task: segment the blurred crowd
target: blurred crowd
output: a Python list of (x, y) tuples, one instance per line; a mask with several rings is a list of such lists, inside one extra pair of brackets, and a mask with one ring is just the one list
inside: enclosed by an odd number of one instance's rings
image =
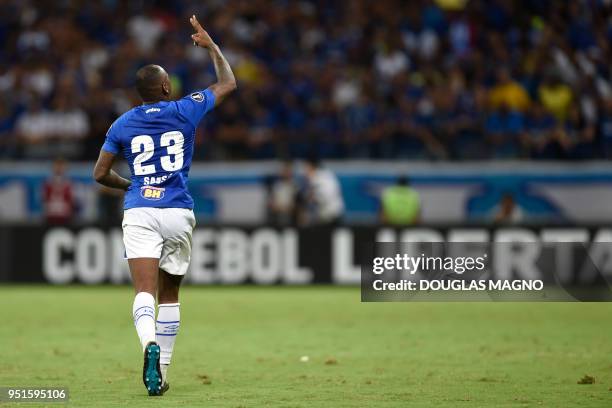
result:
[(216, 110), (198, 130), (195, 160), (290, 158), (317, 156), (321, 158), (427, 159), (479, 159), (520, 158), (577, 160), (612, 156), (612, 0), (374, 0), (240, 0), (178, 1), (60, 0), (56, 1), (6, 0), (0, 2), (0, 159), (64, 157), (73, 160), (95, 159), (108, 127), (116, 117), (140, 102), (132, 87), (135, 70), (147, 63), (160, 63), (170, 72), (177, 97), (214, 82), (214, 70), (205, 51), (191, 45), (188, 16), (195, 13), (225, 53), (236, 74), (240, 90)]

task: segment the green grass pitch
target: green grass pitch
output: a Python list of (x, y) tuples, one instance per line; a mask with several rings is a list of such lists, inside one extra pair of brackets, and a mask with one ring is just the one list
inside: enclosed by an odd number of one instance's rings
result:
[[(0, 344), (3, 348), (0, 366), (0, 386), (68, 386), (71, 394), (69, 406), (132, 407), (519, 407), (612, 407), (612, 303), (410, 303), (362, 304), (358, 288), (314, 287), (185, 287), (182, 296), (182, 323), (169, 376), (171, 389), (163, 398), (148, 398), (141, 382), (141, 352), (131, 319), (132, 290), (127, 287), (86, 287), (6, 286), (0, 287)], [(594, 384), (576, 384), (586, 374), (595, 377)], [(34, 404), (8, 404), (3, 406), (42, 406)], [(301, 356), (309, 356), (309, 362), (300, 362)]]

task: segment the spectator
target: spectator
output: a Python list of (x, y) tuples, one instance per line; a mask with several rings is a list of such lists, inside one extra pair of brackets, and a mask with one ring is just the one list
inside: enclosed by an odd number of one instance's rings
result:
[(56, 159), (53, 164), (53, 175), (43, 184), (43, 194), (44, 214), (47, 224), (58, 225), (66, 224), (72, 221), (75, 215), (76, 209), (76, 202), (74, 196), (72, 183), (66, 176), (66, 162), (62, 159)]
[(378, 74), (381, 77), (385, 80), (390, 80), (402, 72), (406, 71), (409, 67), (410, 62), (407, 56), (400, 48), (386, 46), (375, 56), (375, 67)]
[(89, 131), (89, 118), (75, 103), (74, 99), (70, 95), (64, 94), (59, 94), (54, 101), (52, 110), (43, 109), (41, 103), (36, 98), (31, 101), (27, 111), (20, 116), (17, 122), (17, 134), (24, 147), (26, 155), (33, 157), (44, 157), (50, 153), (71, 157), (78, 157), (81, 153), (83, 146), (81, 142), (87, 135)]
[(129, 19), (127, 26), (129, 34), (136, 43), (141, 52), (151, 52), (158, 40), (164, 31), (164, 26), (160, 20), (154, 16), (150, 8), (148, 8), (144, 14), (138, 14)]
[(567, 132), (561, 124), (558, 124), (552, 131), (549, 138), (541, 149), (537, 154), (536, 158), (551, 160), (557, 158), (566, 158), (569, 156), (572, 145), (572, 141), (569, 137)]
[(489, 140), (493, 148), (493, 156), (499, 158), (517, 158), (520, 154), (520, 136), (524, 128), (524, 119), (523, 114), (517, 111), (510, 111), (507, 106), (502, 106), (499, 110), (491, 112), (486, 118), (485, 129)]
[(15, 141), (11, 129), (13, 128), (15, 120), (15, 113), (6, 100), (0, 100), (0, 158), (5, 158), (15, 156), (14, 147), (15, 149)]
[[(594, 143), (600, 143), (605, 101), (612, 96), (610, 29), (612, 10), (608, 1), (553, 2), (549, 1), (522, 2), (519, 8), (513, 1), (418, 0), (391, 3), (365, 0), (277, 2), (272, 13), (267, 0), (201, 2), (178, 0), (135, 7), (131, 2), (0, 2), (0, 36), (5, 40), (0, 59), (0, 98), (8, 102), (9, 121), (0, 113), (0, 137), (20, 141), (22, 149), (4, 149), (3, 155), (12, 158), (52, 158), (58, 155), (86, 161), (94, 157), (112, 120), (139, 102), (131, 89), (134, 70), (146, 62), (159, 62), (168, 68), (175, 89), (187, 92), (210, 83), (214, 70), (206, 53), (185, 43), (190, 27), (177, 23), (201, 8), (214, 37), (222, 43), (240, 81), (240, 90), (234, 99), (205, 121), (206, 132), (198, 132), (198, 159), (269, 159), (284, 151), (303, 158), (315, 150), (324, 158), (441, 159), (482, 159), (530, 154), (499, 140), (517, 138), (512, 124), (537, 100), (554, 116), (573, 144), (574, 136), (591, 137), (575, 128), (581, 121), (568, 120), (574, 102), (579, 105), (585, 120), (595, 126)], [(598, 151), (582, 148), (579, 155), (558, 149), (549, 156), (555, 159), (579, 158)], [(518, 132), (529, 138), (529, 127)], [(491, 137), (483, 132), (495, 128)]]
[(541, 157), (544, 150), (552, 138), (553, 132), (557, 126), (557, 122), (554, 116), (545, 110), (541, 103), (535, 102), (525, 118), (525, 125), (522, 142), (528, 156), (535, 158)]
[(490, 104), (493, 109), (499, 109), (503, 107), (511, 111), (518, 111), (523, 112), (529, 107), (530, 99), (526, 91), (517, 81), (513, 80), (507, 68), (500, 68), (497, 72), (497, 82), (490, 92)]
[(571, 89), (569, 86), (562, 82), (558, 75), (550, 74), (538, 89), (539, 100), (547, 110), (553, 114), (559, 121), (563, 122), (567, 115), (568, 111), (573, 99), (573, 94)]
[(49, 130), (52, 126), (52, 120), (49, 112), (43, 108), (43, 106), (40, 100), (36, 98), (32, 98), (29, 103), (25, 112), (24, 112), (17, 118), (16, 129), (17, 134), (23, 143), (28, 144), (33, 144), (41, 141), (49, 134)]
[(574, 104), (570, 109), (563, 131), (566, 135), (571, 150), (568, 154), (574, 159), (582, 160), (591, 158), (595, 158), (599, 156), (596, 140), (596, 128), (595, 124), (588, 120), (585, 114), (583, 114), (578, 105)]
[(601, 137), (604, 149), (605, 156), (608, 158), (612, 158), (612, 97), (606, 100), (604, 104), (604, 109), (600, 118), (598, 126), (598, 130)]
[(397, 179), (397, 184), (384, 189), (381, 198), (381, 204), (380, 219), (381, 223), (396, 226), (404, 226), (413, 225), (419, 222), (421, 211), (421, 203), (419, 193), (409, 186), (409, 181), (406, 176), (402, 176)]

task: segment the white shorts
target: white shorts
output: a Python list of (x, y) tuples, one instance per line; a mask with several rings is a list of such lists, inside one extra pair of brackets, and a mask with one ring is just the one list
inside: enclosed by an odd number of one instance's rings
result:
[(177, 208), (157, 208), (142, 207), (125, 210), (122, 224), (123, 230), (123, 238), (127, 259), (140, 258), (159, 258), (159, 268), (172, 275), (185, 275), (190, 262), (192, 241), (192, 234), (195, 223), (194, 213), (191, 209)]

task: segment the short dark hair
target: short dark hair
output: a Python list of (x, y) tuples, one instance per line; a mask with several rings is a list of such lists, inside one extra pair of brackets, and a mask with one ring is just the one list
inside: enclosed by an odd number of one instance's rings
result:
[(408, 176), (404, 175), (400, 175), (397, 180), (397, 184), (401, 186), (405, 186), (409, 185), (410, 181)]
[(164, 76), (165, 71), (158, 65), (150, 64), (139, 69), (136, 73), (136, 77), (135, 86), (140, 96), (143, 101), (153, 101), (159, 99), (161, 95), (161, 86)]

